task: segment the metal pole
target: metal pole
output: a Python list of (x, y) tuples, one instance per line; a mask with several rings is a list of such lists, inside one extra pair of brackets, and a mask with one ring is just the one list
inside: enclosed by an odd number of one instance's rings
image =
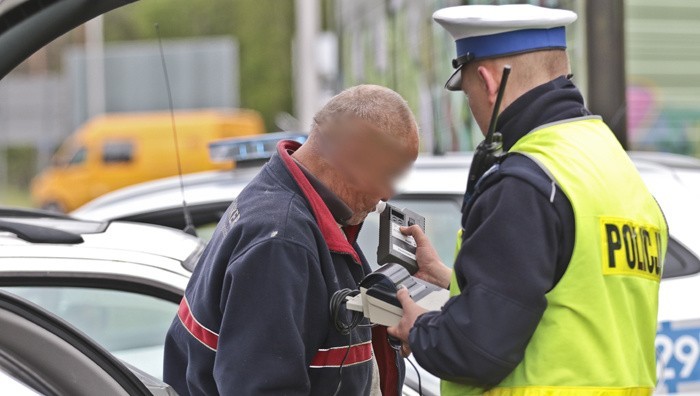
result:
[(318, 32), (320, 28), (320, 8), (318, 0), (296, 0), (295, 9), (296, 35), (297, 44), (294, 57), (296, 62), (295, 75), (295, 100), (296, 114), (300, 124), (301, 131), (309, 131), (315, 113), (319, 105), (319, 84), (316, 66), (317, 56), (315, 49)]
[(588, 75), (588, 106), (593, 113), (601, 115), (623, 146), (627, 148), (626, 76), (625, 69), (624, 20), (624, 5), (623, 0), (587, 0), (585, 4), (587, 31), (586, 35)]
[(85, 30), (86, 67), (87, 111), (88, 117), (92, 118), (97, 115), (104, 114), (106, 109), (105, 88), (104, 44), (103, 29), (103, 18), (101, 15), (85, 23)]
[(336, 33), (338, 38), (338, 72), (336, 76), (335, 87), (336, 92), (340, 91), (344, 85), (345, 73), (346, 72), (344, 63), (345, 59), (344, 55), (345, 35), (343, 15), (343, 0), (334, 0)]

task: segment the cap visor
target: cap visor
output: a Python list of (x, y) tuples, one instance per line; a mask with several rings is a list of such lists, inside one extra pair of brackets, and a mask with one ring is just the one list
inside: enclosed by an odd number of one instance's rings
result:
[(452, 91), (462, 91), (462, 74), (461, 72), (463, 65), (460, 65), (448, 79), (445, 85), (445, 89)]

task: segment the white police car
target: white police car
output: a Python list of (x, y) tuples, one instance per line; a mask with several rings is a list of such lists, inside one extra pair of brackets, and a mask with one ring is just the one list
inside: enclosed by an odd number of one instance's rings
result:
[[(693, 303), (700, 295), (700, 235), (694, 230), (700, 219), (696, 206), (700, 199), (700, 160), (671, 154), (634, 152), (630, 155), (648, 186), (660, 203), (668, 220), (671, 236), (660, 293), (659, 330), (657, 338), (659, 381), (657, 389), (659, 393), (691, 392), (700, 388), (700, 307)], [(460, 208), (471, 158), (470, 154), (455, 154), (438, 157), (420, 156), (411, 171), (398, 187), (398, 195), (391, 201), (398, 206), (407, 208), (426, 216), (426, 231), (445, 263), (451, 263), (454, 253), (456, 231), (460, 225)], [(106, 195), (73, 212), (76, 217), (95, 220), (118, 219), (182, 227), (182, 198), (179, 178), (169, 178), (125, 188)], [(206, 238), (227, 206), (259, 169), (257, 165), (251, 168), (240, 167), (233, 171), (215, 171), (183, 176), (184, 193), (200, 235)], [(378, 239), (378, 215), (369, 214), (358, 241), (372, 262)], [(424, 395), (439, 395), (439, 380), (418, 367), (420, 372), (421, 390)], [(418, 376), (408, 367), (406, 394), (419, 390)], [(235, 155), (230, 158), (245, 160), (245, 156)], [(235, 145), (242, 141), (231, 140), (230, 144)]]

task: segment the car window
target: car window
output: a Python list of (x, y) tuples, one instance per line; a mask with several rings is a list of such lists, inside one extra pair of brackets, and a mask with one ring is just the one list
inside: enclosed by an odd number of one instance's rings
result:
[(108, 141), (103, 144), (102, 160), (104, 164), (130, 163), (133, 159), (133, 152), (134, 150), (133, 143), (126, 141)]
[(83, 147), (80, 147), (71, 158), (68, 163), (69, 166), (74, 166), (79, 165), (84, 163), (86, 159), (87, 150)]
[(167, 330), (177, 311), (177, 304), (156, 297), (130, 292), (104, 289), (76, 287), (13, 286), (1, 288), (28, 300), (46, 309), (67, 321), (93, 339), (117, 357), (153, 376), (160, 379), (162, 375), (162, 367), (163, 345)]
[[(422, 197), (402, 197), (390, 200), (391, 204), (403, 209), (408, 209), (425, 217), (426, 221), (426, 234), (436, 249), (440, 257), (445, 264), (451, 267), (454, 261), (457, 233), (460, 228), (461, 216), (458, 197), (442, 196), (436, 196)], [(371, 212), (366, 219), (358, 238), (358, 243), (372, 268), (376, 268), (379, 224), (379, 215)]]

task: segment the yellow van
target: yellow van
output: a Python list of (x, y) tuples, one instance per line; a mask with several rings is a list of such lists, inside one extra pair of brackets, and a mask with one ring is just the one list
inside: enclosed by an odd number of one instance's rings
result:
[[(170, 112), (165, 112), (151, 113), (129, 113), (104, 115), (90, 120), (64, 142), (52, 160), (52, 164), (33, 180), (31, 190), (32, 200), (36, 206), (54, 211), (68, 212), (107, 192), (140, 182), (176, 175), (178, 168)], [(233, 165), (211, 162), (208, 152), (208, 143), (217, 139), (265, 133), (263, 120), (257, 112), (250, 110), (202, 110), (198, 111), (177, 111), (174, 116), (180, 152), (182, 172), (187, 173), (226, 168)]]

